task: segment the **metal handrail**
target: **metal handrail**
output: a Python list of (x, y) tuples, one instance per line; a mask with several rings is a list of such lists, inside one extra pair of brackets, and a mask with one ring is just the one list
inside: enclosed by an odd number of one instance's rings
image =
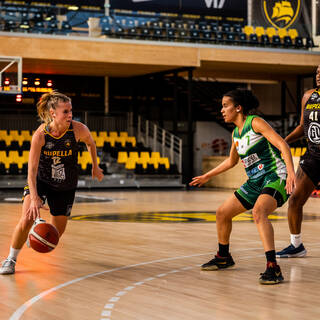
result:
[(144, 119), (140, 116), (138, 116), (137, 127), (137, 134), (136, 134), (138, 141), (149, 147), (154, 151), (160, 152), (162, 157), (168, 157), (171, 164), (176, 164), (179, 172), (182, 173), (182, 139), (176, 136), (164, 129), (160, 127), (155, 123)]

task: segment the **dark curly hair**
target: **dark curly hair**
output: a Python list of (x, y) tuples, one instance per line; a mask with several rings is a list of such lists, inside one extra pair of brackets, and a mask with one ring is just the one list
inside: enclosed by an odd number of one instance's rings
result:
[(236, 89), (231, 91), (230, 91), (223, 95), (231, 98), (236, 106), (241, 105), (243, 109), (243, 114), (247, 115), (248, 114), (250, 110), (258, 108), (259, 104), (259, 101), (255, 95), (254, 96), (251, 90), (241, 89)]

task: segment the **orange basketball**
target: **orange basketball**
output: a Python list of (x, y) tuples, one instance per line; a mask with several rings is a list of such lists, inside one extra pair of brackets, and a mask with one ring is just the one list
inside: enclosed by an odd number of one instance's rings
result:
[(40, 220), (35, 223), (31, 229), (29, 233), (29, 241), (30, 247), (34, 249), (36, 251), (42, 253), (46, 253), (51, 251), (55, 248), (59, 241), (59, 235), (58, 231), (54, 226), (50, 224)]

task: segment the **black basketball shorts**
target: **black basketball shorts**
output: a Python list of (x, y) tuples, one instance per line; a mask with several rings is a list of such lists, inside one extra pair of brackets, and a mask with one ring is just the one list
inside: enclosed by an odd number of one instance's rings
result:
[[(50, 209), (50, 213), (54, 216), (70, 216), (75, 197), (75, 193), (76, 189), (68, 190), (63, 190), (59, 191), (53, 188), (49, 185), (37, 179), (37, 191), (39, 196), (43, 201), (43, 203), (47, 202)], [(23, 200), (25, 196), (30, 194), (29, 186), (27, 185), (24, 187)]]
[(319, 171), (320, 165), (320, 159), (318, 159), (309, 154), (308, 151), (300, 158), (300, 163), (299, 161), (300, 166), (305, 173), (311, 180), (316, 187), (319, 188), (320, 186), (320, 169)]

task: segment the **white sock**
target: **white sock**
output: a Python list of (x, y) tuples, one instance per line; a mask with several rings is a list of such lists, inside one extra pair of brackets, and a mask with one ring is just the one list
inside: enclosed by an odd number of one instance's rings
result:
[(301, 243), (302, 245), (301, 233), (299, 234), (291, 234), (290, 236), (291, 240), (291, 244), (296, 248), (300, 246)]
[(16, 261), (17, 259), (17, 257), (19, 253), (21, 250), (22, 249), (15, 249), (11, 247), (10, 246), (10, 250), (9, 254), (8, 259), (12, 259)]

